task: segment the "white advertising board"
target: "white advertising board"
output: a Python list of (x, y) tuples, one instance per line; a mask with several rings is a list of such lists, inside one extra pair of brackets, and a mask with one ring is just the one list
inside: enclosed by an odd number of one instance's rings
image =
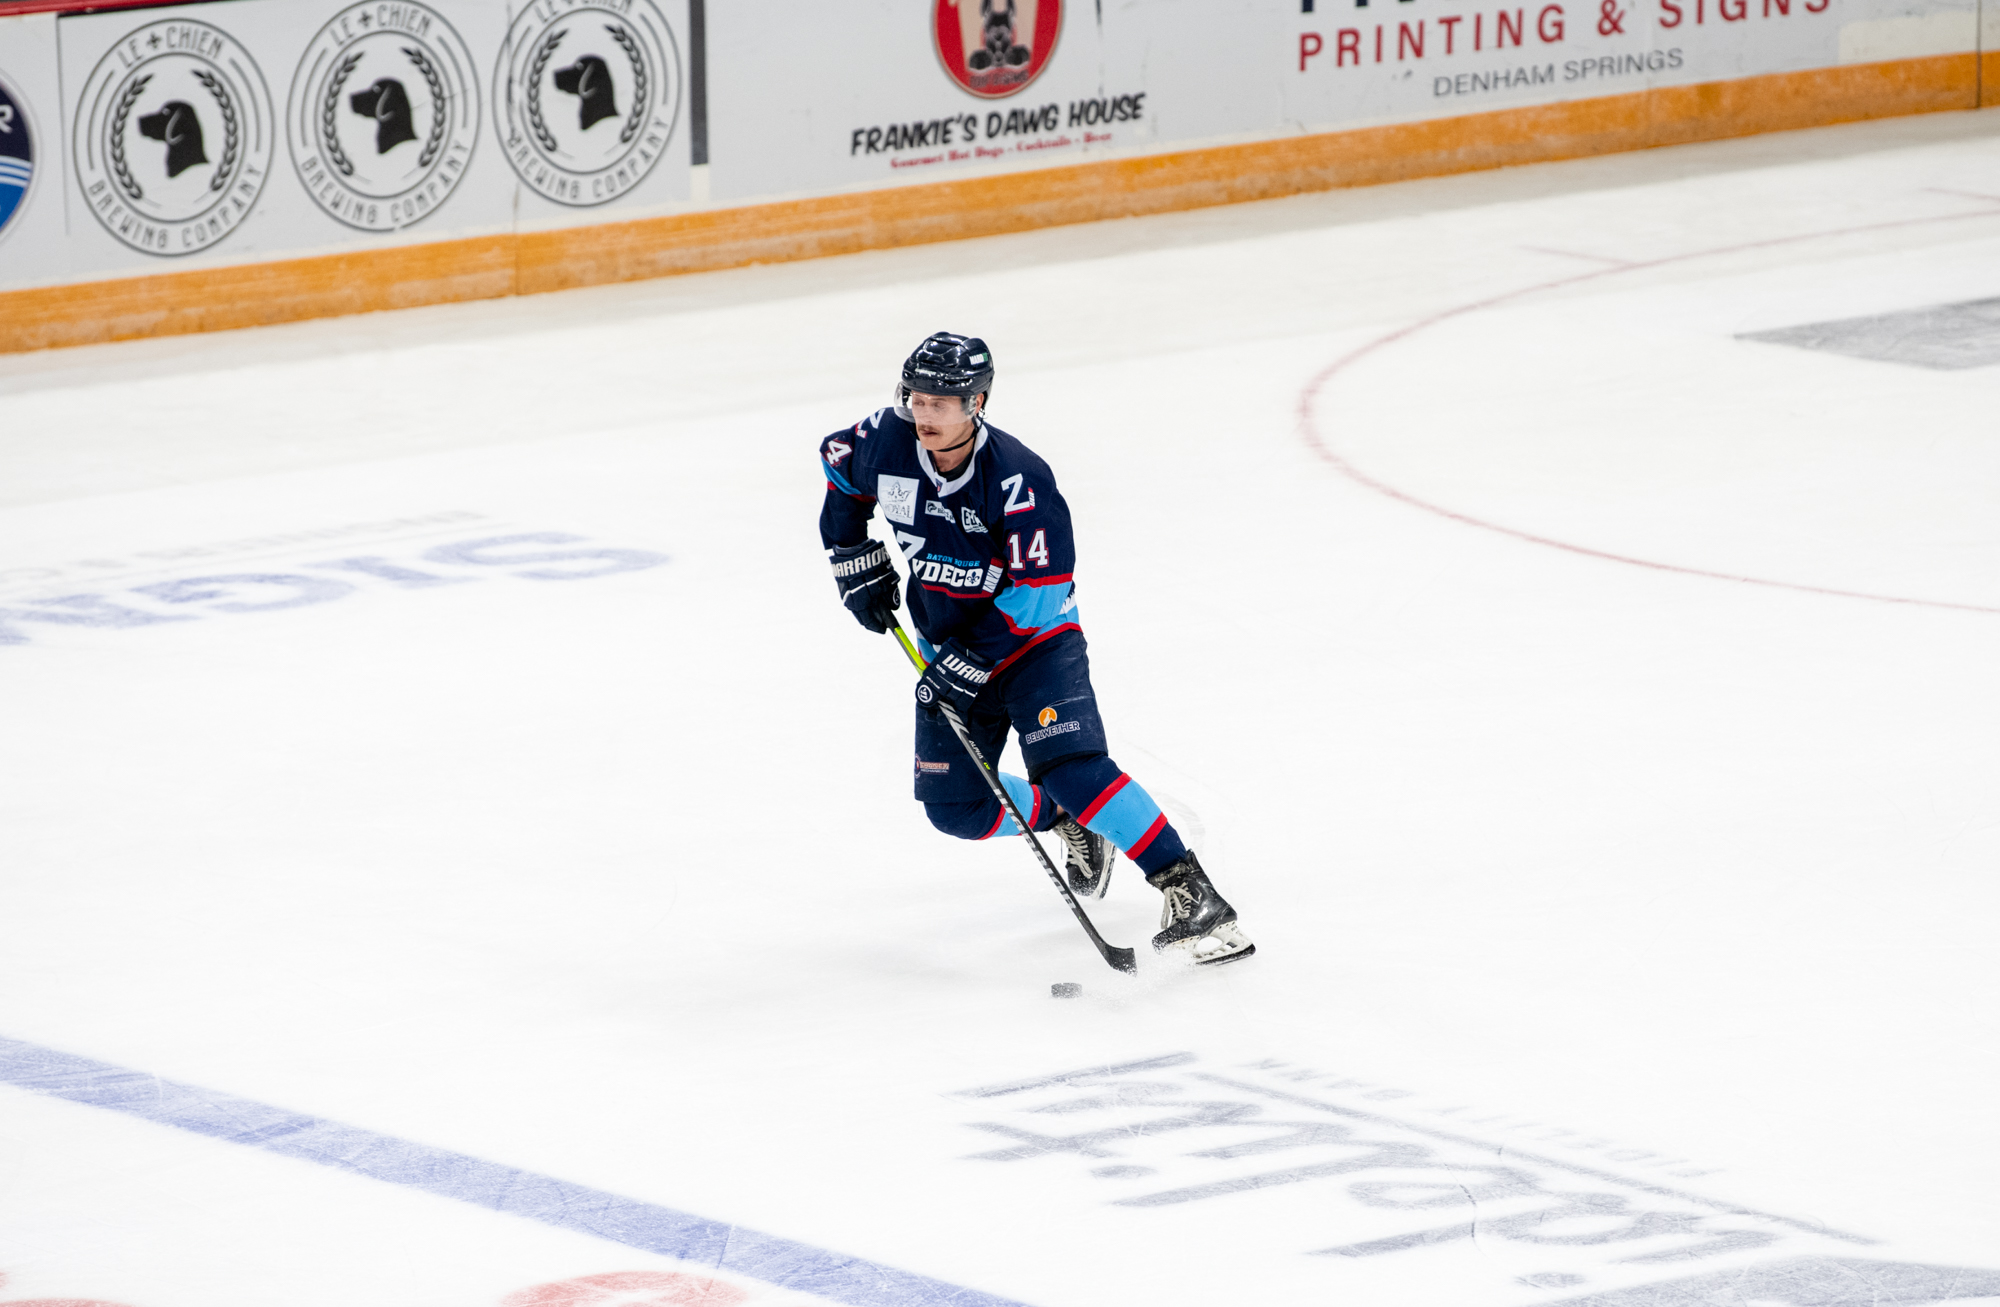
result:
[(685, 201), (690, 197), (687, 86), (687, 0), (535, 0), (514, 8), (494, 66), (492, 89), (495, 126), (506, 158), (520, 181), (520, 212), (525, 225), (568, 225), (630, 216), (626, 211)]
[(66, 102), (65, 143), (72, 173), (68, 231), (72, 271), (79, 276), (122, 275), (508, 229), (515, 191), (505, 166), (480, 166), (495, 149), (481, 138), (485, 106), (478, 52), (496, 47), (504, 19), (494, 6), (461, 0), (398, 0), (394, 3), (306, 4), (293, 0), (238, 1), (65, 17), (58, 24)]
[(0, 20), (0, 117), (31, 123), (32, 161), (0, 163), (0, 181), (31, 179), (0, 235), (0, 289), (273, 259), (635, 216), (688, 202), (687, 0), (237, 0), (216, 3)]
[(854, 0), (842, 6), (790, 6), (780, 23), (761, 7), (730, 6), (710, 18), (714, 194), (737, 199), (900, 184), (987, 171), (1439, 117), (1770, 73), (1974, 50), (1978, 39), (1977, 0), (1148, 0)]
[(38, 269), (48, 280), (60, 280), (66, 273), (63, 158), (61, 146), (56, 20), (47, 14), (0, 20), (0, 286), (29, 279)]
[(1305, 130), (1436, 117), (1864, 62), (1975, 50), (1978, 0), (1535, 0), (1502, 4), (1484, 0), (1402, 0), (1390, 8), (1293, 15), (1287, 46), (1286, 115)]
[(869, 189), (1202, 146), (1451, 116), (1692, 83), (1977, 50), (1980, 0), (901, 0), (704, 4), (699, 0), (220, 0), (167, 8), (0, 18), (0, 290), (623, 219), (714, 206)]

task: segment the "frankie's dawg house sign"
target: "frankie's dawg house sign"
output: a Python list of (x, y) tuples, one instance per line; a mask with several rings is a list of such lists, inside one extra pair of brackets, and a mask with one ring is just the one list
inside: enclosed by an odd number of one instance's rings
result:
[(983, 98), (1002, 98), (1023, 91), (1047, 66), (1061, 32), (1063, 0), (934, 0), (934, 28), (938, 56), (948, 75), (964, 89)]
[[(887, 153), (891, 169), (989, 160), (1117, 140), (1104, 128), (1114, 123), (1138, 124), (1145, 116), (1145, 90), (1106, 94), (1096, 85), (1064, 102), (1062, 87), (1051, 91), (1058, 98), (980, 111), (961, 108), (871, 123), (848, 130), (846, 154), (853, 159)], [(1047, 70), (1063, 34), (1064, 0), (933, 0), (930, 35), (938, 63), (957, 89), (982, 101), (999, 101), (1022, 93)], [(1087, 34), (1102, 41), (1102, 20)], [(1063, 80), (1075, 82), (1074, 70)]]

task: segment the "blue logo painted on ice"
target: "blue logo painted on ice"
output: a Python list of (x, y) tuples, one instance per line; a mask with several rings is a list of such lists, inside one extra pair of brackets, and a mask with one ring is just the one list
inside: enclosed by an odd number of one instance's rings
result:
[(997, 1145), (965, 1156), (981, 1165), (1076, 1168), (1102, 1184), (1103, 1203), (1135, 1212), (1204, 1211), (1249, 1266), (1287, 1255), (1312, 1259), (1313, 1302), (1369, 1301), (1372, 1286), (1392, 1281), (1410, 1302), (1483, 1302), (1530, 1307), (1677, 1307), (1754, 1304), (1758, 1307), (1904, 1307), (2000, 1297), (2000, 1269), (1902, 1262), (1856, 1252), (1878, 1240), (1704, 1194), (1685, 1183), (1715, 1173), (1673, 1156), (1536, 1120), (1474, 1114), (1469, 1104), (1274, 1058), (1219, 1066), (1185, 1052), (960, 1090), (986, 1119), (966, 1122)]
[(33, 180), (34, 166), (34, 143), (24, 100), (4, 79), (0, 79), (0, 233), (4, 233), (14, 218), (22, 209)]
[[(106, 629), (150, 627), (228, 615), (265, 613), (337, 601), (366, 588), (428, 591), (475, 581), (482, 573), (539, 581), (575, 581), (652, 568), (669, 561), (666, 555), (647, 550), (603, 547), (581, 536), (560, 532), (512, 532), (415, 545), (420, 553), (391, 556), (375, 553), (311, 557), (337, 542), (402, 535), (407, 549), (410, 531), (483, 516), (472, 512), (443, 514), (178, 549), (147, 551), (122, 559), (91, 559), (57, 568), (18, 568), (0, 572), (0, 646), (33, 644), (29, 630), (58, 626)], [(101, 568), (125, 573), (118, 581), (159, 574), (154, 560), (203, 559), (192, 574), (173, 574), (146, 583), (76, 589), (72, 578)], [(308, 553), (298, 562), (272, 564), (272, 553)], [(22, 585), (29, 592), (16, 596), (4, 592)]]

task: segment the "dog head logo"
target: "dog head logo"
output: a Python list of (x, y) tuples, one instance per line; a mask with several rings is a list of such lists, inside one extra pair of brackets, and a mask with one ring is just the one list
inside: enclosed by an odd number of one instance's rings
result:
[(350, 107), (355, 114), (374, 120), (376, 124), (376, 154), (381, 155), (401, 144), (417, 140), (409, 96), (402, 83), (394, 78), (380, 78), (367, 88), (350, 96)]
[(622, 116), (615, 102), (615, 90), (609, 67), (603, 59), (595, 55), (586, 55), (570, 66), (557, 70), (553, 77), (556, 90), (579, 97), (579, 126), (586, 131), (601, 121)]
[[(559, 3), (517, 5), (496, 66), (493, 96), (505, 157), (523, 183), (540, 197), (564, 205), (587, 207), (613, 202), (644, 184), (663, 158), (686, 157), (671, 147), (680, 106), (683, 63), (677, 36), (657, 0), (565, 0)], [(671, 198), (656, 183), (655, 198)]]
[(1053, 707), (1045, 707), (1039, 712), (1037, 720), (1040, 726), (1047, 727), (1058, 720), (1058, 714)]
[(1025, 89), (1045, 68), (1053, 52), (1062, 22), (1062, 0), (934, 0), (934, 30), (938, 54), (948, 74), (964, 89), (983, 98), (1004, 98)]
[[(982, 22), (980, 47), (967, 54), (967, 65), (975, 71), (986, 71), (997, 67), (1023, 68), (1031, 58), (1031, 48), (1023, 41), (1033, 41), (1033, 17), (1020, 14), (1018, 0), (982, 0), (979, 9)], [(962, 8), (969, 12), (970, 5)]]
[(398, 0), (394, 5), (362, 0), (330, 16), (298, 61), (282, 124), (295, 168), (306, 195), (333, 221), (367, 232), (404, 230), (430, 219), (448, 202), (467, 171), (480, 130), (480, 102), (470, 49), (444, 15), (415, 0)]
[(113, 37), (92, 69), (71, 92), (76, 110), (70, 120), (72, 175), (94, 218), (114, 240), (147, 255), (182, 257), (207, 251), (260, 213), (257, 200), (269, 176), (278, 117), (263, 73), (251, 55), (225, 28), (191, 17), (174, 17), (126, 29), (100, 28), (89, 44)]
[(175, 100), (167, 103), (158, 110), (137, 119), (142, 136), (167, 144), (165, 170), (168, 178), (177, 177), (188, 168), (208, 163), (200, 122), (192, 106), (183, 101)]

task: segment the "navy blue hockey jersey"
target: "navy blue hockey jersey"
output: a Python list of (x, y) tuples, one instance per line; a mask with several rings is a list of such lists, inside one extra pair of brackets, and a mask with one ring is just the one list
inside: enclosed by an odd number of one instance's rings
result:
[(1069, 513), (1046, 463), (1017, 439), (981, 420), (972, 456), (949, 478), (941, 476), (918, 440), (914, 424), (886, 408), (820, 442), (820, 455), (828, 485), (820, 529), (825, 546), (861, 544), (878, 504), (909, 567), (908, 606), (919, 631), (932, 646), (954, 638), (973, 652), (1004, 667), (1040, 642), (1079, 626), (1073, 583), (1074, 550)]

